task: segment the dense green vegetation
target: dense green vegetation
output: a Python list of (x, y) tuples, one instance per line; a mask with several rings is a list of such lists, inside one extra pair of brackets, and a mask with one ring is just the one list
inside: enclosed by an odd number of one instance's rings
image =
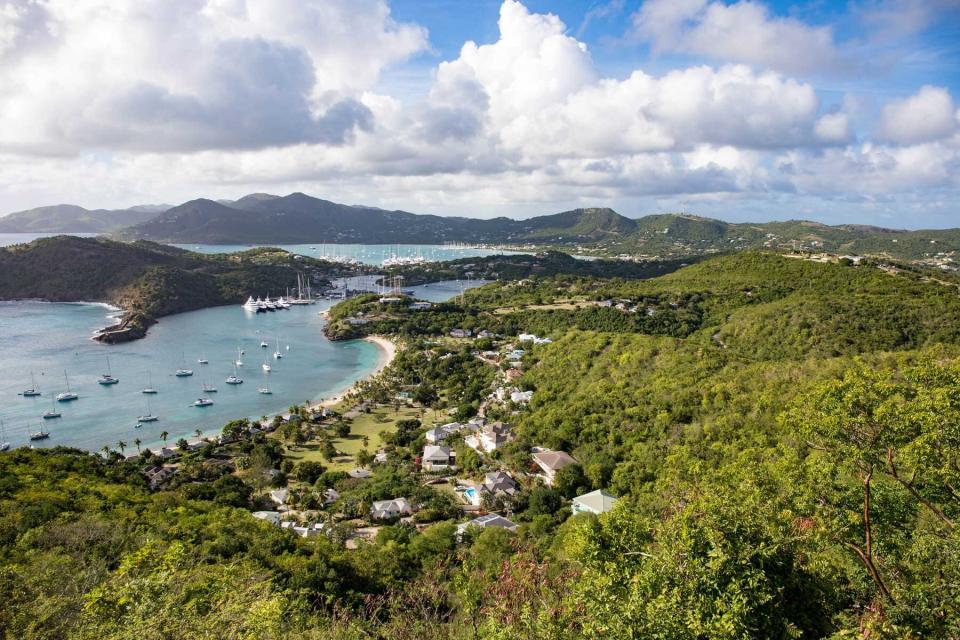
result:
[[(283, 446), (328, 430), (349, 432), (348, 414), (319, 418), (301, 409), (268, 440), (261, 434), (239, 443), (234, 468), (213, 464), (214, 448), (187, 454), (175, 481), (152, 493), (138, 473), (150, 460), (95, 457), (71, 451), (17, 451), (0, 456), (0, 632), (13, 637), (83, 637), (529, 638), (832, 638), (958, 638), (960, 632), (960, 299), (955, 287), (905, 273), (747, 253), (712, 259), (648, 281), (559, 274), (488, 285), (457, 301), (418, 311), (368, 295), (345, 301), (331, 310), (331, 328), (338, 337), (391, 332), (406, 342), (386, 373), (358, 387), (353, 398), (389, 408), (402, 390), (421, 413), (383, 434), (385, 460), (367, 480), (323, 468), (325, 463), (284, 461)], [(465, 420), (481, 409), (513, 424), (516, 438), (482, 460), (456, 436), (449, 441), (466, 473), (506, 468), (523, 481), (517, 496), (485, 505), (507, 513), (520, 527), (454, 535), (460, 507), (450, 494), (428, 485), (416, 465), (429, 418)], [(325, 535), (302, 539), (251, 517), (243, 509), (264, 509), (264, 490), (288, 484), (298, 505), (333, 487), (338, 493)], [(528, 405), (484, 405), (505, 372), (495, 364), (520, 330), (550, 334), (552, 344), (526, 345), (516, 384), (534, 392)], [(354, 550), (345, 546), (350, 519), (365, 519), (371, 502), (403, 495), (424, 506), (409, 523), (387, 523)], [(533, 445), (565, 450), (578, 462), (561, 470), (552, 489), (527, 476)], [(565, 500), (598, 488), (621, 498), (613, 512), (572, 516)], [(502, 339), (449, 338), (449, 328), (488, 328), (508, 335)]]

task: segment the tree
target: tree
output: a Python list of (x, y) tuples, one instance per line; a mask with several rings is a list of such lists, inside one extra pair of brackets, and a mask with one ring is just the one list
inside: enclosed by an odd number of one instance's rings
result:
[(198, 428), (194, 431), (194, 435), (199, 439), (201, 438), (203, 433), (201, 429), (199, 428)]
[(141, 450), (141, 446), (142, 442), (140, 438), (135, 438), (134, 443), (137, 449), (138, 454), (139, 454)]
[(861, 366), (846, 371), (841, 379), (824, 383), (802, 398), (780, 418), (783, 425), (800, 433), (809, 448), (825, 456), (823, 462), (849, 467), (860, 482), (862, 538), (856, 542), (849, 540), (843, 542), (859, 559), (886, 600), (894, 602), (892, 593), (880, 569), (876, 553), (878, 532), (875, 526), (874, 484), (878, 476), (891, 480), (950, 531), (954, 529), (954, 519), (946, 510), (957, 510), (956, 482), (960, 477), (956, 463), (960, 450), (960, 365), (945, 366), (927, 363), (902, 371)]
[(179, 450), (186, 453), (189, 449), (189, 442), (184, 438), (179, 438), (176, 444)]
[(166, 443), (169, 434), (167, 431), (163, 431), (159, 434), (163, 442)]
[(356, 456), (356, 462), (358, 466), (362, 468), (370, 466), (374, 461), (374, 457), (368, 450), (364, 448), (359, 451)]
[(561, 497), (558, 491), (549, 487), (536, 487), (530, 493), (528, 510), (531, 515), (547, 514), (548, 515), (556, 513), (561, 508)]
[(122, 455), (124, 451), (127, 443), (121, 440), (117, 442), (117, 445)]
[(556, 490), (565, 498), (572, 498), (589, 488), (589, 481), (585, 478), (583, 467), (578, 464), (571, 464), (561, 468), (557, 473), (553, 485)]
[(335, 427), (335, 432), (337, 436), (341, 438), (345, 438), (349, 436), (351, 428), (350, 429), (350, 424), (341, 418), (341, 419), (336, 422)]
[(325, 472), (325, 468), (321, 463), (313, 461), (303, 461), (295, 467), (294, 475), (297, 480), (311, 485), (315, 483), (320, 476)]

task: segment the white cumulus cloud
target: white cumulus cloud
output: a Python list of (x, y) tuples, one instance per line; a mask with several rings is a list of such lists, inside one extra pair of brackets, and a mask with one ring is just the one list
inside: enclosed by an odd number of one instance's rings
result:
[(915, 94), (906, 98), (889, 103), (883, 108), (879, 128), (879, 135), (886, 140), (904, 144), (917, 144), (945, 138), (952, 135), (960, 126), (960, 114), (949, 92), (943, 88), (926, 85)]

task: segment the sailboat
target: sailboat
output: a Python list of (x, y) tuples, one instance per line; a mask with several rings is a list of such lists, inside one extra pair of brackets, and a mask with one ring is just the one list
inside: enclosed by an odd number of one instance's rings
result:
[(260, 343), (260, 347), (262, 348), (266, 348), (269, 346), (268, 343), (264, 340), (263, 339)]
[(101, 375), (97, 382), (101, 385), (106, 386), (117, 384), (119, 381), (118, 379), (112, 376), (112, 372), (111, 370), (109, 356), (107, 356), (107, 368), (108, 372)]
[(225, 382), (232, 385), (238, 385), (243, 383), (243, 379), (238, 376), (236, 367), (235, 365), (235, 370), (234, 374), (228, 377)]
[(283, 355), (280, 350), (279, 343), (279, 339), (277, 336), (276, 345), (276, 349), (273, 355), (275, 359), (282, 359)]
[(20, 393), (21, 396), (26, 397), (33, 397), (40, 396), (41, 392), (37, 388), (35, 383), (34, 376), (32, 370), (30, 374), (31, 380), (31, 386)]
[(204, 353), (202, 353), (200, 358), (197, 360), (198, 364), (205, 365), (209, 364), (209, 362), (206, 358)]
[(147, 399), (147, 413), (138, 417), (138, 422), (140, 423), (155, 422), (159, 420), (158, 416), (152, 414), (150, 407), (150, 402), (148, 397)]
[(238, 356), (236, 361), (235, 362), (235, 367), (239, 367), (243, 366), (243, 362), (241, 357), (245, 352), (241, 348), (238, 352)]
[(159, 392), (153, 387), (152, 382), (152, 373), (148, 373), (148, 386), (142, 389), (141, 393), (148, 395), (154, 395)]
[(189, 377), (193, 375), (193, 370), (187, 369), (185, 367), (185, 360), (182, 353), (182, 367), (177, 369), (175, 373), (175, 377)]
[(204, 382), (202, 385), (202, 391), (206, 393), (215, 393), (217, 392), (217, 388)]
[(57, 410), (54, 401), (51, 397), (51, 409), (43, 414), (42, 418), (45, 420), (61, 418), (62, 416), (61, 412)]
[(262, 368), (265, 373), (269, 373), (272, 369), (271, 365), (267, 363), (265, 356), (262, 364)]
[(0, 452), (8, 450), (10, 447), (10, 443), (6, 440), (5, 433), (5, 428), (2, 420), (0, 420)]
[(44, 440), (50, 437), (50, 433), (45, 431), (41, 426), (40, 431), (30, 434), (29, 439), (32, 441)]
[(66, 402), (76, 400), (78, 399), (78, 395), (70, 390), (69, 380), (65, 369), (64, 374), (66, 385), (66, 391), (58, 394), (55, 399), (59, 402)]

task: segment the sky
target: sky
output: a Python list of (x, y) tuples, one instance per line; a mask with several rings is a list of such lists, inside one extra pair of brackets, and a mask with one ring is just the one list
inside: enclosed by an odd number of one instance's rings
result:
[(0, 213), (64, 202), (100, 209), (296, 191), (339, 202), (446, 215), (525, 217), (590, 206), (609, 206), (630, 217), (679, 211), (734, 221), (801, 219), (907, 228), (960, 226), (960, 0), (866, 0), (793, 2), (750, 0), (140, 0), (0, 0)]

